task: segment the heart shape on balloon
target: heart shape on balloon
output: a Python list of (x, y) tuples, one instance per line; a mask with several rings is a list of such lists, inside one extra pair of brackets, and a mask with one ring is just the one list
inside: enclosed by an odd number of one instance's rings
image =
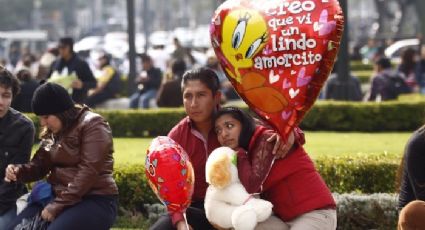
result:
[(332, 70), (342, 37), (344, 19), (342, 11), (337, 0), (273, 0), (227, 0), (216, 11), (210, 26), (211, 39), (214, 50), (225, 73), (240, 96), (257, 114), (276, 128), (282, 136), (286, 137), (293, 127), (299, 124), (307, 111), (311, 108), (317, 98), (324, 83)]

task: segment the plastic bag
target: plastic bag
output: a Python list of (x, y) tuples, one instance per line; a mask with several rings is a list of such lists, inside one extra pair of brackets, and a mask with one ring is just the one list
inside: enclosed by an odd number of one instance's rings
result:
[(38, 213), (38, 214), (31, 218), (24, 218), (21, 223), (17, 225), (14, 229), (15, 230), (47, 230), (49, 224), (50, 223), (42, 219), (41, 214), (42, 213)]

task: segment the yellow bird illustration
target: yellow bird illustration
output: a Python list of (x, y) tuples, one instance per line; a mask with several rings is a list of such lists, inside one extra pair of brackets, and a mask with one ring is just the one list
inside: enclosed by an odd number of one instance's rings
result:
[(239, 72), (239, 68), (248, 68), (253, 66), (253, 62), (252, 58), (262, 49), (268, 38), (267, 28), (267, 24), (262, 15), (258, 11), (247, 9), (239, 9), (231, 12), (224, 18), (222, 29), (222, 38), (221, 49), (226, 59), (231, 63), (234, 68), (234, 73), (226, 67), (226, 72), (239, 83), (241, 83), (241, 76)]

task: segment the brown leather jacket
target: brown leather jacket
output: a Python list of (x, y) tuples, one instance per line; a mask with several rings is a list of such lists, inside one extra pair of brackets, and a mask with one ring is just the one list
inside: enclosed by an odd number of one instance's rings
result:
[(74, 205), (82, 200), (82, 197), (86, 195), (118, 195), (118, 189), (112, 176), (113, 168), (113, 144), (111, 131), (107, 122), (99, 115), (90, 111), (87, 107), (84, 107), (79, 114), (77, 124), (71, 127), (68, 131), (56, 138), (58, 140), (48, 139), (43, 139), (40, 147), (33, 158), (30, 163), (21, 165), (17, 175), (19, 181), (28, 182), (38, 180), (49, 174), (47, 180), (52, 186), (54, 191), (55, 199), (45, 207), (55, 217), (61, 213), (64, 208)]

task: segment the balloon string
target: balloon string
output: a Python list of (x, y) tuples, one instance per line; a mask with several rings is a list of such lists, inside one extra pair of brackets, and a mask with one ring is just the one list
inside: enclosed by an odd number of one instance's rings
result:
[(187, 230), (190, 230), (187, 219), (186, 212), (184, 212), (183, 215), (185, 221), (186, 227)]

